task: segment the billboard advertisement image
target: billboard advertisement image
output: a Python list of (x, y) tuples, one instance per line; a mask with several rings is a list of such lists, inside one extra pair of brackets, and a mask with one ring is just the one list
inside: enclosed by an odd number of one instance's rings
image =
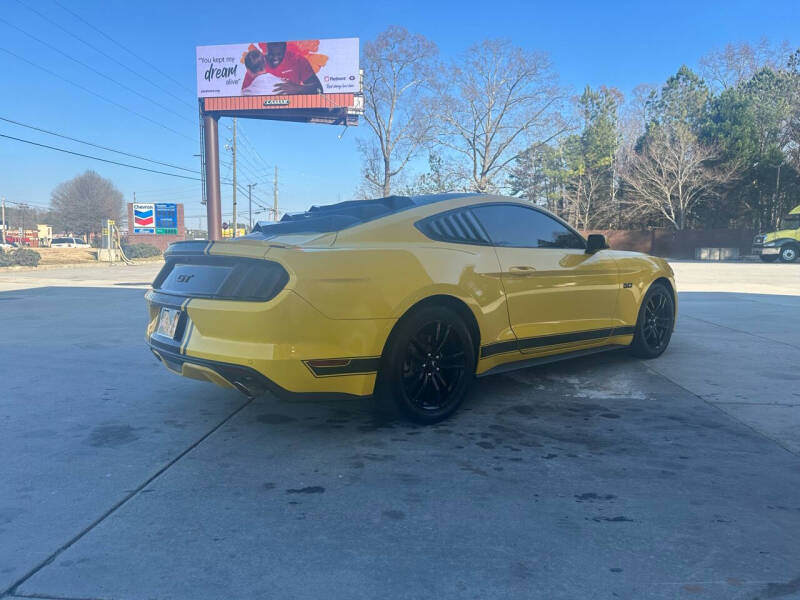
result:
[(134, 203), (133, 208), (134, 219), (133, 230), (135, 234), (155, 234), (155, 213), (154, 204), (150, 203), (145, 204), (141, 203)]
[(197, 93), (200, 98), (224, 97), (346, 93), (358, 92), (360, 87), (359, 66), (359, 38), (336, 39), (247, 43), (239, 44), (197, 47)]

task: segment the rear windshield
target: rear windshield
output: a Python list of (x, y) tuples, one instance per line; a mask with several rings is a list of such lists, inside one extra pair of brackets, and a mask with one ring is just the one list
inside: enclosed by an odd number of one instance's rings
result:
[(74, 242), (73, 238), (54, 238), (51, 243), (74, 243)]
[(278, 222), (260, 221), (254, 227), (252, 233), (239, 239), (267, 239), (279, 235), (302, 233), (324, 233), (338, 231), (411, 208), (434, 202), (472, 195), (467, 193), (454, 193), (424, 196), (392, 196), (378, 199), (349, 201), (323, 206), (312, 206), (307, 212), (286, 215)]

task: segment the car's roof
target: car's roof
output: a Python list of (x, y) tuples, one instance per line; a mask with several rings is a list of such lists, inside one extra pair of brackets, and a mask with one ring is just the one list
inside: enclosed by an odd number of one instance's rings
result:
[(329, 205), (313, 206), (303, 213), (287, 214), (278, 222), (259, 221), (253, 228), (253, 232), (243, 238), (269, 239), (276, 236), (299, 233), (324, 233), (338, 231), (404, 211), (436, 203), (462, 198), (482, 195), (477, 193), (462, 192), (412, 196), (394, 196), (372, 199), (347, 201)]

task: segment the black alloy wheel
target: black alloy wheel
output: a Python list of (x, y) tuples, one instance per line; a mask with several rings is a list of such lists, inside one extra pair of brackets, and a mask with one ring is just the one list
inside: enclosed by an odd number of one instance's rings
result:
[(406, 316), (392, 335), (382, 361), (379, 387), (391, 396), (400, 411), (413, 421), (428, 424), (439, 422), (452, 414), (464, 400), (475, 371), (475, 352), (469, 331), (461, 318), (453, 311), (445, 307), (431, 306), (422, 308)]
[(632, 345), (633, 354), (642, 358), (654, 358), (661, 355), (666, 349), (670, 341), (674, 326), (675, 311), (674, 302), (672, 294), (666, 286), (660, 283), (655, 283), (650, 287), (641, 304)]

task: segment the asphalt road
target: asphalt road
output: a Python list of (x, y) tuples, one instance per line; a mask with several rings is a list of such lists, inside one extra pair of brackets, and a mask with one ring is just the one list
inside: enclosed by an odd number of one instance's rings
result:
[(800, 320), (800, 265), (720, 265), (677, 263), (681, 313), (671, 348), (662, 358), (645, 363), (620, 352), (480, 379), (464, 410), (442, 425), (424, 428), (376, 415), (369, 402), (289, 404), (267, 396), (252, 401), (207, 384), (177, 378), (158, 365), (144, 345), (144, 288), (158, 266), (0, 274), (0, 596), (11, 598), (106, 599), (336, 598), (711, 599), (800, 598)]

